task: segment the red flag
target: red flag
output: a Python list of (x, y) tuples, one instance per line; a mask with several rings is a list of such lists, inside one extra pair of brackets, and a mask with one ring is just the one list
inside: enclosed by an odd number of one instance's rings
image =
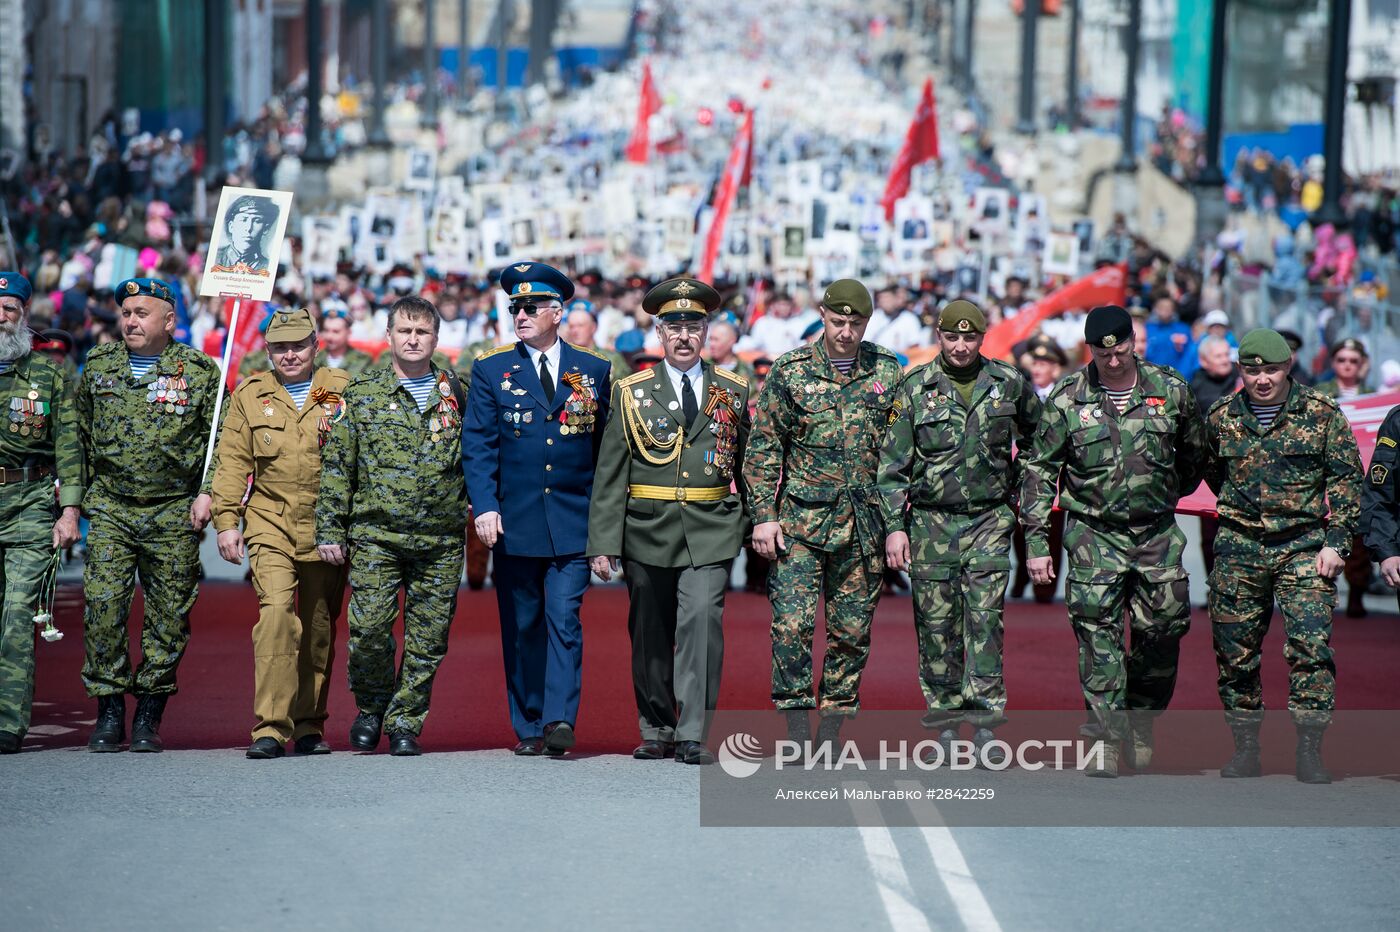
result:
[(1009, 356), (1014, 345), (1029, 337), (1041, 322), (1066, 310), (1077, 308), (1088, 308), (1105, 304), (1122, 304), (1126, 301), (1127, 287), (1127, 268), (1125, 263), (1103, 267), (1051, 293), (1032, 305), (1022, 309), (1017, 315), (990, 328), (984, 338), (982, 352), (986, 357), (1001, 359)]
[(936, 159), (940, 156), (936, 112), (931, 77), (925, 82), (919, 105), (909, 127), (905, 141), (892, 167), (881, 203), (884, 207), (886, 222), (893, 221), (895, 202), (909, 191), (912, 170), (914, 166), (930, 159)]
[(638, 109), (633, 131), (626, 147), (625, 154), (627, 161), (635, 163), (646, 163), (649, 158), (650, 145), (649, 134), (649, 118), (660, 110), (661, 102), (652, 75), (649, 60), (644, 62)]
[(752, 144), (753, 126), (753, 110), (748, 110), (730, 152), (714, 201), (714, 215), (706, 240), (699, 271), (697, 277), (702, 281), (712, 281), (712, 273), (729, 212), (742, 182)]
[[(244, 300), (240, 307), (236, 330), (232, 338), (233, 342), (228, 371), (225, 375), (226, 384), (230, 391), (236, 386), (239, 365), (242, 359), (247, 353), (255, 351), (265, 344), (260, 324), (264, 315), (264, 302)], [(224, 313), (226, 321), (232, 313), (234, 298), (224, 298)]]

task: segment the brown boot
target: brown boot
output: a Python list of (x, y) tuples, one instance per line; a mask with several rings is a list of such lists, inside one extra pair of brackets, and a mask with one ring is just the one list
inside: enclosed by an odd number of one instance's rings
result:
[(1102, 741), (1103, 751), (1102, 762), (1097, 764), (1090, 764), (1085, 772), (1086, 776), (1102, 778), (1115, 778), (1119, 776), (1120, 744), (1118, 740), (1106, 736)]

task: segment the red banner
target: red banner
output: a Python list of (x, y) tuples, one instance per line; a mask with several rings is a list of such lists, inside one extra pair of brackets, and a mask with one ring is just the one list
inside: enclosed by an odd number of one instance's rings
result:
[(1092, 307), (1107, 304), (1123, 304), (1126, 300), (1127, 269), (1125, 263), (1101, 268), (1082, 278), (1068, 284), (1022, 310), (1016, 316), (990, 327), (984, 339), (982, 351), (987, 358), (1008, 359), (1015, 344), (1028, 338), (1043, 321), (1067, 310)]
[(712, 273), (724, 232), (724, 228), (731, 208), (748, 167), (753, 133), (753, 110), (749, 110), (745, 115), (725, 166), (714, 202), (715, 211), (708, 233), (697, 278), (706, 282), (713, 281)]
[(936, 111), (931, 78), (925, 80), (920, 103), (908, 129), (905, 141), (892, 167), (881, 203), (884, 207), (886, 222), (892, 222), (894, 215), (895, 203), (909, 191), (912, 167), (927, 160), (938, 158), (940, 154)]
[(649, 133), (649, 119), (660, 110), (661, 101), (653, 79), (649, 60), (644, 62), (637, 115), (633, 130), (626, 147), (625, 154), (627, 161), (635, 163), (646, 163), (649, 159), (650, 146)]
[[(238, 368), (243, 357), (249, 352), (255, 351), (265, 345), (260, 325), (264, 314), (264, 302), (243, 300), (239, 310), (239, 317), (234, 335), (228, 370), (225, 374), (226, 384), (230, 391), (236, 386)], [(224, 318), (227, 322), (231, 318), (235, 298), (224, 298)]]

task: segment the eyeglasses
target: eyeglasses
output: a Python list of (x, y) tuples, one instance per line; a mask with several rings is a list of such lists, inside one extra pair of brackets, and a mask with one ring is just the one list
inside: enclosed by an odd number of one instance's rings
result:
[(531, 303), (517, 303), (511, 307), (512, 316), (515, 316), (522, 312), (529, 317), (534, 317), (539, 313), (543, 311), (557, 310), (560, 306), (552, 304), (539, 305)]
[(661, 325), (662, 332), (672, 336), (698, 336), (703, 332), (704, 324), (696, 323), (668, 324)]

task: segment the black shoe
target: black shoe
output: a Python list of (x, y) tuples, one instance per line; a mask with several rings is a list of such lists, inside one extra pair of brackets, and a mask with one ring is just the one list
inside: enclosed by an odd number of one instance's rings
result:
[(159, 735), (159, 729), (168, 697), (163, 695), (139, 695), (133, 722), (130, 750), (137, 753), (159, 753), (163, 751), (163, 743)]
[(694, 765), (709, 765), (715, 763), (715, 756), (703, 743), (696, 741), (681, 741), (676, 746), (674, 758), (677, 762)]
[(389, 735), (390, 751), (391, 756), (420, 756), (422, 751), (414, 735), (404, 733)]
[(953, 744), (959, 737), (959, 733), (956, 727), (948, 727), (940, 731), (937, 743), (941, 751), (941, 756), (931, 747), (923, 756), (924, 763), (932, 765), (937, 763), (941, 766), (948, 766), (952, 763)]
[(658, 760), (670, 758), (674, 755), (676, 747), (674, 743), (655, 739), (647, 739), (632, 752), (633, 759), (644, 760)]
[(545, 754), (552, 756), (561, 755), (574, 746), (576, 739), (571, 723), (559, 721), (545, 725), (543, 732), (543, 743)]
[(14, 734), (7, 732), (0, 732), (0, 754), (12, 754), (19, 753), (21, 746), (22, 740), (19, 735)]
[(987, 746), (996, 740), (994, 732), (990, 729), (980, 728), (975, 731), (972, 739), (974, 744), (978, 767), (1000, 767), (1006, 760), (1006, 754), (1000, 746)]
[(256, 759), (261, 760), (281, 758), (285, 755), (285, 748), (282, 742), (272, 737), (263, 737), (255, 740), (248, 749), (245, 755), (248, 759)]
[(540, 738), (527, 738), (519, 741), (512, 751), (516, 756), (540, 756), (543, 752), (543, 740)]
[(296, 739), (294, 743), (294, 752), (299, 755), (323, 755), (333, 753), (331, 748), (322, 735), (310, 734)]
[(95, 752), (116, 752), (121, 750), (121, 746), (126, 737), (125, 724), (125, 698), (122, 694), (114, 696), (103, 696), (98, 698), (98, 713), (94, 730), (88, 742), (88, 750)]
[(827, 715), (821, 717), (814, 745), (819, 748), (824, 745), (829, 745), (835, 754), (840, 730), (847, 716), (839, 715)]
[(1324, 766), (1321, 754), (1321, 749), (1324, 727), (1298, 725), (1297, 730), (1298, 740), (1295, 764), (1295, 776), (1298, 781), (1309, 784), (1330, 784), (1333, 779)]
[(1260, 757), (1261, 749), (1259, 737), (1261, 723), (1257, 721), (1234, 722), (1230, 725), (1235, 745), (1235, 752), (1231, 759), (1219, 770), (1222, 778), (1252, 778), (1261, 776), (1262, 770)]
[(383, 722), (382, 715), (368, 712), (360, 711), (352, 724), (349, 734), (349, 740), (353, 749), (365, 751), (371, 751), (376, 748), (380, 740)]
[(802, 745), (811, 740), (810, 722), (807, 709), (793, 709), (784, 711), (788, 740)]

